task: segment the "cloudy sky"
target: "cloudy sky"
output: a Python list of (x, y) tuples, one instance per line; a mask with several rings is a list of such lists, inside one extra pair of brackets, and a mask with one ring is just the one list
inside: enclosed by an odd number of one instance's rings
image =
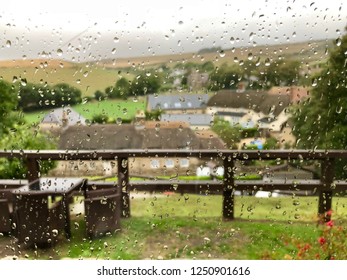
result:
[(321, 39), (335, 39), (342, 35), (347, 22), (347, 5), (344, 0), (296, 1), (274, 1), (270, 0), (250, 1), (246, 0), (238, 1), (213, 0), (203, 1), (158, 1), (152, 0), (140, 1), (130, 0), (110, 1), (62, 0), (58, 1), (38, 0), (19, 0), (3, 2), (0, 8), (0, 59), (59, 58), (78, 61), (95, 60), (111, 58), (155, 55), (196, 51), (200, 49), (214, 46), (228, 49), (232, 47), (273, 44)]

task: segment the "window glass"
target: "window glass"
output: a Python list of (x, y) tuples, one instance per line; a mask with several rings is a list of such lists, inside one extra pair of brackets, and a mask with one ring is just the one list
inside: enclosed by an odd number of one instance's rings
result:
[(0, 11), (0, 258), (35, 259), (347, 259), (345, 218), (347, 214), (346, 186), (347, 172), (347, 97), (346, 85), (347, 35), (346, 27), (347, 5), (343, 0), (292, 1), (252, 0), (236, 1), (219, 0), (137, 1), (65, 1), (3, 1)]

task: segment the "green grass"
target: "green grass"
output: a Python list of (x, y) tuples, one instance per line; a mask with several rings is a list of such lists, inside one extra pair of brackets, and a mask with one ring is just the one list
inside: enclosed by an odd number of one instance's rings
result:
[[(133, 100), (131, 97), (127, 100), (115, 100), (95, 101), (91, 101), (84, 104), (81, 104), (71, 107), (80, 114), (87, 119), (91, 119), (95, 115), (104, 114), (114, 119), (120, 118), (129, 120), (133, 118), (138, 110), (145, 110), (145, 103), (144, 99)], [(53, 109), (49, 109), (47, 110), (37, 111), (28, 113), (24, 113), (24, 119), (30, 124), (36, 123), (40, 122), (45, 115)]]
[[(27, 254), (27, 258), (49, 259), (71, 258), (114, 259), (174, 259), (178, 258), (199, 259), (285, 259), (296, 258), (298, 251), (298, 244), (317, 242), (320, 232), (316, 222), (317, 201), (316, 197), (285, 197), (275, 198), (235, 197), (235, 221), (224, 221), (221, 216), (222, 208), (222, 196), (184, 195), (177, 194), (145, 196), (141, 194), (131, 194), (131, 209), (132, 217), (121, 221), (122, 230), (102, 239), (91, 240), (86, 239), (84, 234), (85, 226), (84, 222), (80, 215), (72, 218), (72, 229), (73, 237), (68, 241), (63, 236), (56, 246), (51, 249), (28, 251), (23, 250), (21, 254)], [(347, 198), (334, 198), (333, 203), (334, 217), (339, 221), (346, 221), (347, 209)]]

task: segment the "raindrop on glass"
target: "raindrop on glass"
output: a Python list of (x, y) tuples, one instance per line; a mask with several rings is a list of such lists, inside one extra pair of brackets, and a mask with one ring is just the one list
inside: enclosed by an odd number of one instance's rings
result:
[(63, 55), (63, 53), (62, 49), (58, 49), (57, 52), (57, 54), (59, 57)]

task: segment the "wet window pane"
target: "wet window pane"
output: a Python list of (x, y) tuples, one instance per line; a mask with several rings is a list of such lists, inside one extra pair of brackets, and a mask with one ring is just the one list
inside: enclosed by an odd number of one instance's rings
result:
[(297, 1), (281, 2), (249, 0), (238, 3), (227, 1), (118, 2), (105, 4), (63, 1), (56, 5), (44, 5), (39, 1), (22, 1), (4, 4), (1, 9), (0, 98), (0, 259), (243, 259), (346, 259), (344, 218), (346, 214), (346, 63), (347, 59), (346, 8), (342, 1)]

